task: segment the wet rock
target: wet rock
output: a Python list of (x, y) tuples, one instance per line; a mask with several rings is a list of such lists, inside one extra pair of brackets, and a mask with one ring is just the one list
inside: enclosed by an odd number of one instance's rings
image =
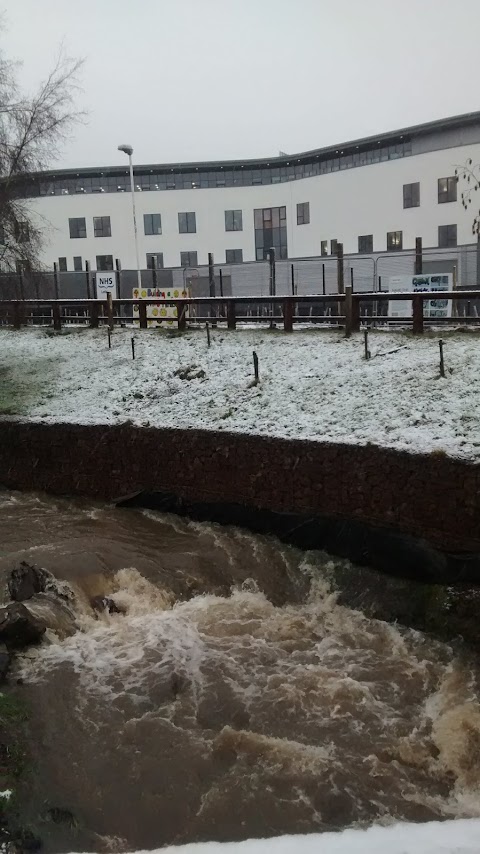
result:
[(5, 643), (7, 650), (16, 649), (20, 649), (32, 644), (38, 643), (41, 639), (46, 629), (45, 625), (37, 618), (21, 603), (12, 603), (0, 609), (0, 643)]
[(189, 381), (195, 379), (202, 379), (206, 377), (205, 371), (194, 364), (192, 364), (185, 367), (180, 368), (175, 371), (173, 375), (179, 377), (179, 379)]
[(21, 562), (18, 566), (13, 568), (8, 584), (8, 589), (10, 597), (13, 601), (19, 602), (28, 600), (37, 594), (45, 591), (46, 584), (48, 577), (46, 571), (34, 565), (31, 565), (25, 562)]
[(126, 614), (125, 609), (117, 605), (111, 597), (101, 596), (96, 596), (91, 599), (91, 605), (93, 610), (101, 613), (106, 612), (110, 614)]
[(10, 655), (7, 648), (5, 644), (0, 644), (0, 682), (3, 682), (5, 680), (11, 661)]

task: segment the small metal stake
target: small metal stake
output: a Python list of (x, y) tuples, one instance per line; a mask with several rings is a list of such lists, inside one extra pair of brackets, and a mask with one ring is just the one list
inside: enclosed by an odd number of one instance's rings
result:
[(211, 344), (210, 333), (210, 329), (209, 324), (210, 323), (206, 322), (206, 326), (207, 338), (208, 346), (209, 348)]
[(111, 331), (109, 327), (107, 327), (108, 341), (108, 348), (111, 349)]
[(132, 355), (132, 359), (135, 360), (135, 340), (134, 336), (132, 336), (131, 341)]
[(253, 351), (254, 374), (255, 376), (255, 384), (259, 384), (259, 362), (258, 357), (255, 351)]
[(444, 358), (443, 351), (444, 343), (442, 339), (439, 340), (440, 358), (440, 376), (445, 379), (445, 371)]

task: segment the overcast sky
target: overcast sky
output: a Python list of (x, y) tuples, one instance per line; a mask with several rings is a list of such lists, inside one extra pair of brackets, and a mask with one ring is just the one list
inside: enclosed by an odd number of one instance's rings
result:
[(479, 68), (480, 0), (77, 0), (0, 0), (6, 24), (1, 37), (4, 54), (23, 60), (22, 83), (33, 88), (46, 74), (62, 41), (69, 55), (85, 58), (79, 105), (89, 112), (88, 125), (78, 129), (57, 164), (66, 167), (123, 163), (116, 146), (124, 141), (133, 145), (137, 164), (264, 156), (297, 152), (413, 124), (480, 109)]

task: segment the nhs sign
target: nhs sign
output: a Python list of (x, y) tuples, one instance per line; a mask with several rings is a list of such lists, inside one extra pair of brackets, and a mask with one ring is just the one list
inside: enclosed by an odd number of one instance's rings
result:
[(96, 285), (97, 297), (101, 298), (105, 296), (109, 293), (114, 297), (116, 296), (116, 276), (115, 272), (96, 272)]

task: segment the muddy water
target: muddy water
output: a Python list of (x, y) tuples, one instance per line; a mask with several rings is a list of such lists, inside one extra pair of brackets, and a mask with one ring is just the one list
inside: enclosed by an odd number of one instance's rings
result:
[[(73, 596), (63, 604), (47, 595), (31, 604), (53, 627), (45, 643), (18, 662), (16, 676), (24, 680), (17, 689), (30, 706), (31, 772), (19, 795), (25, 817), (44, 839), (46, 851), (78, 850), (119, 851), (194, 840), (225, 839), (338, 829), (357, 824), (480, 815), (480, 671), (466, 653), (416, 632), (373, 620), (338, 604), (328, 584), (332, 560), (319, 553), (305, 554), (271, 540), (242, 532), (140, 511), (119, 510), (40, 497), (0, 494), (0, 573), (7, 573), (20, 558), (47, 567)], [(88, 603), (91, 595), (110, 595), (127, 613), (95, 617)], [(76, 821), (52, 822), (47, 811), (52, 807), (72, 811)]]

